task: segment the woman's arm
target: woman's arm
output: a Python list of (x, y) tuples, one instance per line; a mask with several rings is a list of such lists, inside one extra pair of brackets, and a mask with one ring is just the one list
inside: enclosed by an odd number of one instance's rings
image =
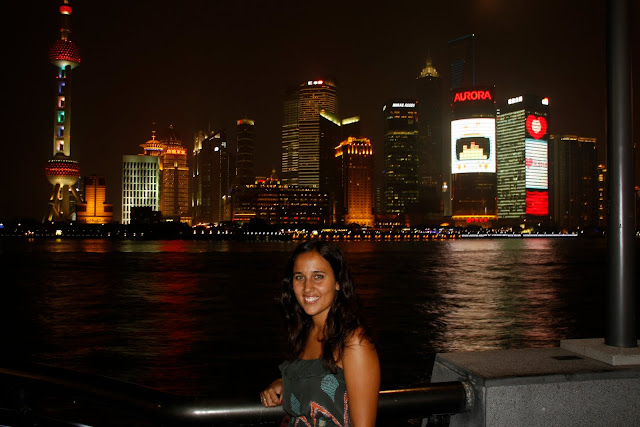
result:
[(283, 382), (281, 377), (272, 382), (265, 390), (261, 392), (261, 403), (266, 407), (270, 407), (277, 406), (282, 404), (282, 400)]
[(351, 424), (355, 427), (364, 427), (375, 426), (377, 411), (377, 407), (380, 384), (380, 369), (378, 355), (372, 342), (358, 330), (350, 339), (345, 349), (342, 362), (345, 376)]

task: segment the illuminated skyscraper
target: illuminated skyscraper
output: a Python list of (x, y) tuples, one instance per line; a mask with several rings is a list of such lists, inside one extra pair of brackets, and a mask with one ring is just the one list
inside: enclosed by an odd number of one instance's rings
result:
[(452, 201), (452, 219), (457, 226), (478, 225), (488, 228), (497, 217), (496, 194), (496, 109), (492, 87), (453, 91), (452, 96), (451, 145)]
[(236, 128), (236, 140), (237, 144), (236, 151), (236, 165), (235, 184), (243, 186), (253, 184), (256, 178), (254, 158), (255, 146), (255, 124), (253, 120), (245, 118), (237, 121)]
[(55, 83), (55, 107), (53, 141), (53, 156), (48, 162), (45, 172), (48, 179), (52, 186), (52, 193), (50, 197), (47, 216), (48, 221), (65, 221), (73, 219), (73, 214), (71, 210), (70, 195), (78, 203), (82, 202), (73, 186), (79, 179), (79, 164), (70, 158), (71, 148), (71, 70), (78, 66), (81, 61), (79, 50), (75, 43), (69, 39), (70, 31), (69, 19), (72, 11), (68, 1), (64, 0), (59, 9), (61, 17), (61, 32), (60, 39), (56, 40), (49, 50), (49, 57), (51, 62), (57, 69)]
[(311, 80), (294, 89), (288, 91), (284, 103), (282, 137), (282, 164), (283, 184), (298, 185), (309, 188), (320, 188), (320, 114), (323, 112), (338, 115), (337, 89), (335, 84), (327, 80)]
[(549, 123), (549, 99), (531, 95), (524, 95), (509, 99), (506, 105), (501, 106), (496, 122), (497, 144), (497, 211), (501, 224), (524, 227), (528, 223), (546, 223), (549, 213), (548, 204), (548, 145)]
[(231, 172), (226, 134), (223, 130), (218, 132), (198, 132), (194, 141), (192, 176), (192, 213), (194, 223), (218, 223), (231, 220)]
[(350, 137), (335, 148), (335, 158), (337, 165), (337, 172), (340, 183), (339, 187), (337, 207), (346, 224), (356, 223), (368, 227), (374, 226), (375, 218), (373, 214), (374, 202), (374, 191), (373, 186), (374, 164), (373, 151), (370, 139)]
[(384, 207), (387, 214), (404, 215), (416, 207), (418, 199), (418, 112), (415, 101), (394, 101), (386, 104), (383, 109), (385, 123), (384, 128)]
[(418, 148), (419, 196), (420, 209), (425, 219), (431, 217), (440, 220), (443, 214), (442, 192), (443, 178), (443, 150), (445, 146), (442, 129), (443, 112), (442, 108), (443, 100), (441, 77), (432, 65), (431, 58), (428, 58), (426, 65), (417, 79), (418, 117), (418, 129), (419, 133)]
[(140, 145), (144, 149), (144, 154), (136, 155), (123, 155), (122, 203), (122, 210), (121, 217), (122, 224), (130, 224), (132, 219), (132, 208), (149, 208), (153, 211), (160, 212), (160, 154), (163, 152), (164, 146), (160, 141), (156, 140), (155, 131), (152, 131), (152, 139)]
[(582, 229), (598, 225), (598, 180), (597, 144), (596, 138), (581, 137), (573, 135), (556, 135), (551, 137), (549, 154), (550, 160), (550, 191), (552, 220), (557, 227), (568, 230)]
[(326, 206), (323, 211), (331, 214), (331, 218), (325, 218), (329, 223), (338, 222), (345, 218), (340, 219), (336, 218), (337, 210), (336, 202), (338, 201), (341, 183), (338, 177), (339, 172), (336, 168), (336, 148), (343, 141), (350, 137), (356, 137), (360, 135), (360, 118), (356, 116), (340, 120), (337, 115), (322, 111), (320, 115), (319, 131), (320, 129), (319, 172), (320, 181), (319, 186), (320, 192), (328, 195), (326, 202)]
[(298, 88), (289, 88), (286, 93), (283, 105), (282, 145), (281, 171), (282, 175), (282, 182), (286, 184), (297, 184), (298, 180), (299, 160), (298, 156), (299, 152), (299, 127), (298, 123), (299, 107)]
[(160, 197), (161, 211), (163, 219), (170, 219), (178, 221), (187, 222), (191, 221), (189, 210), (189, 170), (187, 162), (187, 151), (171, 124), (165, 137), (161, 142), (164, 146), (160, 159), (161, 181), (161, 190)]
[(77, 221), (81, 223), (94, 224), (105, 224), (111, 222), (113, 218), (113, 204), (106, 204), (106, 181), (104, 176), (91, 175), (84, 177), (83, 182), (84, 191), (83, 191), (85, 203), (76, 204)]

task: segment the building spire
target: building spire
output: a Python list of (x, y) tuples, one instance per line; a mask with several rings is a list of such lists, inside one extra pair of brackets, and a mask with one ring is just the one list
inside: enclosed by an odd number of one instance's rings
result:
[(439, 77), (439, 74), (432, 64), (432, 60), (429, 52), (428, 55), (426, 62), (426, 65), (422, 70), (420, 74), (419, 78), (430, 77)]

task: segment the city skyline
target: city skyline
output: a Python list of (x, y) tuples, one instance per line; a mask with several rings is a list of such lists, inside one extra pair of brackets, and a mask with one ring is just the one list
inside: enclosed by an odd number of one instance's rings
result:
[[(232, 130), (236, 120), (246, 117), (256, 122), (256, 174), (267, 175), (272, 167), (279, 170), (283, 100), (287, 87), (315, 78), (333, 77), (339, 86), (341, 116), (361, 116), (363, 137), (370, 138), (375, 152), (382, 153), (383, 133), (382, 105), (393, 98), (415, 97), (415, 81), (429, 56), (439, 73), (448, 76), (447, 41), (473, 32), (476, 36), (477, 83), (495, 85), (498, 102), (530, 92), (549, 97), (553, 134), (575, 134), (605, 141), (605, 5), (600, 2), (542, 2), (533, 7), (501, 1), (467, 2), (454, 5), (430, 5), (415, 1), (373, 10), (364, 3), (309, 5), (281, 2), (274, 4), (251, 2), (240, 5), (193, 2), (176, 9), (168, 2), (137, 2), (126, 7), (107, 6), (73, 1), (72, 38), (79, 47), (84, 62), (74, 75), (73, 158), (79, 162), (81, 176), (94, 174), (106, 177), (108, 203), (119, 204), (122, 155), (138, 153), (138, 145), (149, 139), (154, 121), (160, 136), (172, 123), (188, 149), (192, 149), (194, 131), (209, 128)], [(10, 28), (17, 39), (9, 49), (17, 64), (15, 82), (9, 88), (9, 99), (16, 100), (9, 120), (8, 167), (3, 168), (5, 181), (18, 180), (0, 206), (0, 220), (22, 217), (40, 219), (46, 209), (47, 185), (42, 170), (47, 161), (53, 106), (52, 67), (47, 60), (47, 51), (58, 35), (58, 1), (50, 0), (36, 9), (13, 3), (14, 28)], [(633, 35), (637, 53), (638, 28)], [(599, 155), (604, 159), (603, 143)]]

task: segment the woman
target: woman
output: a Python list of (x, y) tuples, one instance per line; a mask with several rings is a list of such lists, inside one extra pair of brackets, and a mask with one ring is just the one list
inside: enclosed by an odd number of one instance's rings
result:
[(322, 241), (310, 241), (298, 245), (286, 264), (281, 300), (284, 309), (289, 331), (290, 359), (279, 366), (282, 376), (260, 394), (264, 407), (282, 405), (291, 416), (290, 426), (332, 425), (361, 427), (375, 425), (380, 378), (379, 360), (374, 345), (361, 324), (357, 297), (343, 253), (336, 247)]

